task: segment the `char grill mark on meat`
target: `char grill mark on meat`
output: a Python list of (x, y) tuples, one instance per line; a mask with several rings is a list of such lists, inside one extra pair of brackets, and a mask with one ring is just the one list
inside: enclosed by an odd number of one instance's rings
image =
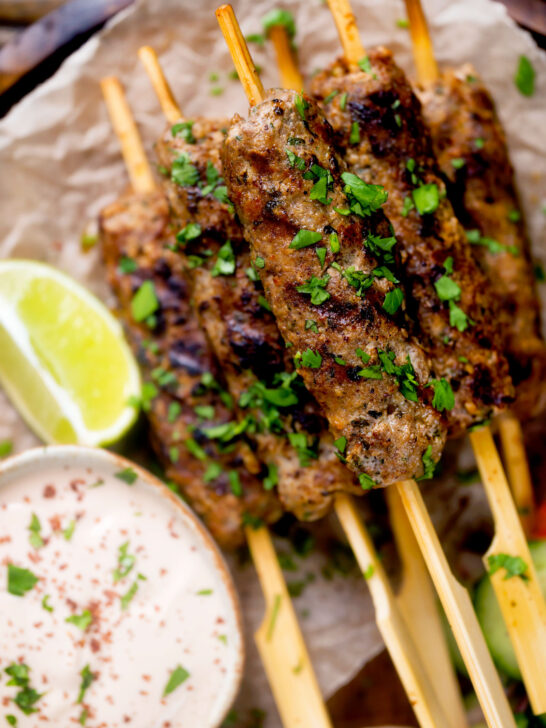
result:
[[(495, 297), (483, 273), (476, 264), (464, 233), (445, 194), (445, 185), (440, 177), (429, 134), (423, 121), (419, 102), (401, 69), (396, 66), (390, 52), (382, 47), (370, 52), (371, 73), (351, 72), (341, 59), (313, 79), (312, 94), (319, 100), (331, 99), (323, 108), (334, 130), (337, 143), (342, 146), (349, 169), (367, 182), (383, 185), (388, 192), (385, 212), (394, 229), (401, 255), (402, 275), (407, 281), (411, 311), (418, 324), (420, 341), (431, 358), (434, 377), (447, 379), (455, 393), (455, 407), (445, 414), (451, 436), (461, 435), (470, 425), (483, 421), (512, 400), (513, 390), (500, 331), (496, 321), (498, 315)], [(421, 185), (436, 185), (440, 202), (434, 211), (420, 215), (415, 206), (412, 192)], [(435, 285), (445, 274), (460, 287), (460, 294), (452, 300), (440, 300)], [(461, 313), (467, 316), (466, 324), (454, 325)]]
[[(228, 204), (218, 189), (222, 187), (220, 151), (224, 138), (222, 127), (228, 127), (227, 122), (198, 119), (193, 123), (191, 138), (173, 134), (170, 126), (156, 145), (160, 165), (168, 172), (165, 184), (174, 222), (179, 230), (190, 223), (201, 225), (201, 234), (178, 248), (180, 259), (186, 268), (196, 311), (222, 369), (235, 402), (239, 402), (253, 392), (260, 397), (265, 389), (277, 389), (281, 386), (297, 396), (297, 404), (277, 408), (280, 414), (269, 425), (270, 403), (260, 406), (254, 398), (249, 405), (240, 408), (240, 417), (250, 416), (258, 423), (257, 430), (248, 436), (254, 440), (260, 460), (277, 470), (279, 497), (283, 506), (305, 521), (322, 517), (331, 506), (334, 492), (342, 490), (359, 493), (363, 491), (352, 475), (338, 460), (332, 438), (317, 404), (301, 384), (299, 376), (289, 376), (294, 370), (293, 363), (273, 316), (264, 306), (263, 289), (253, 270), (248, 246)], [(198, 171), (189, 184), (180, 184), (175, 181), (180, 158), (184, 158)], [(228, 239), (231, 244), (233, 273), (226, 267), (223, 274), (218, 274), (218, 258)], [(213, 178), (217, 182), (214, 190), (206, 187)]]
[[(245, 515), (273, 522), (280, 514), (280, 508), (272, 495), (264, 491), (260, 480), (247, 469), (247, 464), (254, 472), (258, 466), (247, 444), (238, 440), (230, 453), (222, 452), (217, 444), (203, 435), (203, 427), (229, 423), (233, 416), (214, 387), (202, 385), (202, 376), (207, 373), (219, 381), (219, 372), (210, 348), (189, 303), (188, 289), (178, 257), (165, 246), (174, 243), (169, 226), (168, 207), (162, 192), (151, 195), (127, 195), (103, 210), (100, 219), (102, 249), (110, 284), (117, 298), (119, 314), (146, 381), (159, 390), (149, 403), (148, 417), (153, 445), (168, 477), (176, 483), (222, 546), (232, 548), (244, 543), (243, 520)], [(153, 283), (159, 306), (154, 315), (157, 322), (153, 327), (135, 321), (131, 312), (131, 302), (135, 293), (145, 280)], [(241, 498), (230, 491), (229, 471), (237, 471), (243, 490)], [(197, 405), (212, 408), (213, 418), (205, 421), (194, 411)], [(199, 446), (199, 456), (192, 455), (185, 445), (190, 438)], [(123, 273), (119, 266), (127, 259), (133, 260), (131, 273)], [(221, 471), (213, 477), (204, 476), (211, 464), (220, 466)]]
[[(546, 351), (540, 332), (539, 305), (530, 255), (530, 247), (521, 213), (505, 136), (491, 96), (470, 64), (466, 64), (460, 68), (446, 70), (431, 87), (417, 91), (423, 105), (423, 114), (431, 131), (434, 147), (443, 176), (447, 183), (448, 195), (465, 229), (475, 231), (472, 252), (484, 270), (491, 288), (500, 304), (499, 320), (504, 336), (504, 344), (516, 390), (515, 410), (522, 419), (539, 414), (546, 406)], [(497, 242), (491, 248), (479, 237)]]
[[(230, 196), (252, 248), (253, 259), (262, 258), (265, 266), (259, 270), (266, 294), (284, 338), (289, 342), (301, 365), (299, 371), (328, 418), (333, 436), (346, 438), (346, 460), (353, 471), (367, 475), (381, 486), (423, 474), (422, 456), (428, 451), (434, 461), (439, 458), (445, 437), (439, 414), (422, 400), (429, 375), (428, 360), (419, 346), (408, 334), (402, 306), (396, 315), (396, 321), (383, 311), (386, 296), (396, 285), (371, 273), (379, 265), (362, 243), (369, 234), (390, 237), (390, 228), (381, 211), (365, 218), (344, 214), (348, 204), (340, 176), (346, 167), (334, 149), (331, 130), (314, 101), (305, 98), (305, 119), (301, 119), (302, 99), (295, 92), (274, 90), (265, 101), (251, 110), (248, 120), (236, 118), (227, 135), (223, 153), (224, 173)], [(393, 357), (396, 367), (406, 366), (416, 374), (417, 401), (411, 401), (402, 394), (397, 378), (381, 370), (379, 355)], [(315, 163), (332, 176), (327, 189), (328, 205), (309, 197), (314, 184), (302, 176)], [(326, 280), (327, 299), (315, 306), (309, 295), (297, 290), (313, 277)], [(300, 229), (322, 234), (321, 242), (296, 250), (289, 246)], [(347, 281), (353, 273), (367, 280), (365, 291), (360, 292)], [(329, 239), (334, 230), (340, 241), (340, 253), (332, 254)], [(323, 265), (315, 249), (325, 248)], [(366, 367), (376, 378), (358, 375)], [(291, 162), (287, 149), (302, 160)]]

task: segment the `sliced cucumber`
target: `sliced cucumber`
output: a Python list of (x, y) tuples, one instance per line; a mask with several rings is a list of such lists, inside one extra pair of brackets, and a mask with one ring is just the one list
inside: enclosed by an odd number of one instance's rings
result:
[[(521, 675), (514, 651), (502, 617), (501, 611), (488, 575), (485, 575), (476, 587), (474, 602), (477, 615), (487, 643), (497, 667), (503, 671), (511, 678), (521, 680)], [(529, 544), (532, 559), (535, 566), (543, 594), (546, 596), (546, 541), (537, 541)]]

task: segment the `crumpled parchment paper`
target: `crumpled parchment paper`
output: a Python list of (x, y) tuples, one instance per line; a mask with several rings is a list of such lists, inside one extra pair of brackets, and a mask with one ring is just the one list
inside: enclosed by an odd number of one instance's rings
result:
[[(215, 0), (147, 0), (124, 12), (68, 59), (51, 79), (31, 93), (0, 123), (0, 257), (36, 258), (60, 267), (85, 284), (103, 300), (111, 301), (97, 249), (82, 254), (79, 240), (85, 222), (94, 219), (101, 208), (121, 193), (128, 183), (118, 145), (108, 120), (98, 82), (105, 75), (116, 75), (122, 80), (151, 159), (153, 142), (165, 125), (154, 95), (135, 53), (143, 43), (154, 46), (185, 115), (227, 116), (247, 109), (240, 83), (228, 78), (233, 67), (214, 16)], [(536, 258), (546, 263), (544, 241), (546, 218), (541, 209), (546, 202), (546, 154), (545, 141), (546, 55), (508, 18), (503, 6), (489, 0), (424, 0), (439, 63), (457, 64), (470, 60), (482, 74), (497, 103), (507, 134)], [(373, 608), (365, 584), (358, 576), (325, 578), (320, 573), (328, 558), (319, 551), (304, 560), (295, 559), (303, 575), (314, 573), (317, 578), (294, 600), (324, 695), (332, 694), (383, 648), (373, 620)], [(454, 448), (442, 485), (426, 489), (430, 508), (445, 541), (457, 556), (458, 566), (470, 573), (480, 562), (462, 551), (460, 535), (470, 523), (490, 518), (480, 486), (458, 486), (448, 472), (473, 465), (469, 451)], [(250, 636), (263, 617), (263, 603), (253, 568), (233, 566), (240, 593), (247, 627), (248, 665), (238, 706), (244, 714), (253, 706), (266, 711), (265, 728), (281, 726)], [(307, 77), (340, 52), (334, 24), (326, 6), (319, 0), (281, 2), (295, 14), (300, 65)], [(352, 0), (365, 46), (383, 44), (391, 46), (399, 63), (412, 75), (413, 69), (409, 32), (395, 23), (405, 16), (403, 0)], [(13, 439), (17, 452), (37, 442), (0, 391), (0, 440)], [(233, 0), (245, 34), (261, 32), (261, 17), (277, 4), (272, 0)], [(529, 56), (537, 73), (535, 96), (525, 99), (514, 86), (513, 78), (520, 53)], [(271, 47), (251, 46), (266, 86), (279, 83)], [(210, 73), (218, 74), (218, 81), (210, 81)], [(224, 89), (220, 95), (214, 95), (214, 88)]]

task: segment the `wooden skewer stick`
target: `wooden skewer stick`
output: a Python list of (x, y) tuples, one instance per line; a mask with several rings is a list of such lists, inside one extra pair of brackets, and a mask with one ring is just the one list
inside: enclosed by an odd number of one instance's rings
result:
[[(443, 606), (472, 681), (487, 722), (491, 726), (515, 725), (514, 720), (499, 678), (486, 645), (469, 596), (465, 589), (458, 583), (452, 573), (417, 485), (414, 481), (404, 481), (397, 486), (413, 530)], [(344, 22), (336, 20), (337, 27), (342, 32), (346, 25), (346, 15), (350, 0), (344, 0)], [(358, 60), (356, 56), (352, 58), (345, 58), (347, 63), (354, 66)], [(336, 3), (331, 3), (330, 7), (333, 13), (337, 12)], [(349, 45), (341, 35), (341, 45), (345, 48)]]
[(101, 80), (101, 87), (110, 117), (112, 125), (120, 143), (122, 153), (133, 188), (137, 193), (151, 193), (155, 188), (155, 181), (143, 147), (142, 142), (119, 80), (113, 77), (108, 77)]
[(394, 487), (388, 487), (386, 491), (390, 520), (402, 566), (402, 582), (395, 596), (396, 602), (416, 645), (422, 662), (430, 679), (441, 686), (442, 701), (451, 726), (462, 728), (468, 726), (464, 704), (452, 661), (437, 602), (437, 598), (418, 544), (414, 535), (398, 490)]
[(298, 67), (294, 57), (294, 52), (291, 45), (289, 36), (284, 25), (275, 25), (270, 29), (269, 36), (275, 49), (277, 59), (277, 63), (281, 78), (281, 83), (284, 88), (300, 91), (303, 89), (304, 83)]
[(507, 413), (500, 416), (497, 421), (504, 459), (511, 488), (525, 534), (529, 538), (533, 532), (535, 517), (535, 501), (531, 475), (525, 449), (523, 434), (521, 424), (517, 418), (511, 413)]
[[(368, 582), (376, 613), (376, 621), (421, 726), (431, 728), (454, 725), (450, 721), (434, 686), (436, 680), (430, 680), (419, 658), (419, 654), (403, 619), (397, 608), (389, 582), (371, 540), (364, 527), (351, 497), (341, 493), (336, 496), (335, 507), (338, 517), (364, 576)], [(218, 20), (231, 53), (240, 79), (249, 97), (264, 99), (264, 91), (258, 98), (251, 67), (247, 66), (248, 51), (231, 6), (225, 4), (216, 11)], [(297, 68), (289, 74), (292, 79), (299, 75)], [(301, 88), (299, 77), (295, 83), (297, 91)], [(291, 55), (290, 60), (282, 63), (283, 67), (294, 60)]]
[(418, 541), (465, 663), (489, 728), (515, 728), (515, 721), (477, 620), (469, 594), (453, 576), (416, 482), (412, 480), (399, 482), (397, 486), (415, 535)]
[[(396, 488), (387, 488), (387, 493), (392, 525), (403, 567), (403, 581), (398, 593), (393, 597), (389, 583), (385, 585), (386, 576), (375, 552), (372, 542), (359, 520), (351, 499), (341, 496), (337, 498), (336, 511), (348, 536), (364, 573), (371, 567), (377, 578), (370, 577), (370, 587), (376, 610), (377, 620), (382, 622), (380, 629), (391, 649), (396, 635), (389, 628), (389, 615), (393, 615), (396, 624), (402, 619), (418, 653), (423, 667), (432, 685), (441, 685), (441, 701), (447, 728), (467, 728), (467, 721), (463, 702), (438, 609), (435, 592)], [(270, 37), (275, 47), (281, 80), (284, 87), (299, 91), (304, 86), (294, 55), (291, 51), (289, 37), (285, 27), (281, 25), (273, 27)], [(271, 34), (276, 30), (276, 38)]]
[[(331, 728), (331, 724), (288, 590), (275, 551), (269, 530), (263, 526), (257, 529), (248, 526), (245, 530), (248, 545), (260, 582), (266, 605), (264, 619), (254, 636), (283, 724), (287, 728)], [(139, 57), (143, 62), (162, 109), (169, 122), (173, 123), (183, 118), (182, 112), (178, 106), (154, 50), (149, 47), (139, 49)]]
[(345, 59), (352, 70), (358, 69), (358, 63), (366, 54), (364, 47), (361, 41), (357, 25), (349, 0), (328, 0), (328, 5), (335, 22), (343, 49)]
[[(495, 522), (495, 537), (483, 561), (489, 571), (489, 557), (502, 554), (520, 558), (527, 566), (527, 578), (525, 582), (519, 577), (505, 578), (506, 573), (503, 568), (492, 575), (491, 579), (518, 662), (533, 711), (537, 714), (546, 713), (546, 603), (543, 597), (525, 536), (489, 426), (469, 434)], [(414, 54), (419, 75), (424, 68), (424, 75), (418, 77), (421, 83), (432, 83), (438, 76), (438, 67), (434, 64), (434, 75), (430, 61), (433, 48), (420, 0), (405, 0), (410, 22), (415, 22), (412, 38), (414, 45)], [(514, 479), (523, 471), (527, 471), (521, 482), (512, 481), (514, 491), (528, 487), (523, 507), (532, 505), (532, 489), (520, 427), (511, 416), (501, 427), (509, 448), (505, 453)], [(519, 444), (518, 455), (514, 451)]]
[(406, 4), (412, 42), (413, 53), (419, 81), (426, 84), (432, 83), (438, 78), (439, 72), (434, 52), (433, 46), (426, 19), (420, 2), (413, 2), (409, 0)]

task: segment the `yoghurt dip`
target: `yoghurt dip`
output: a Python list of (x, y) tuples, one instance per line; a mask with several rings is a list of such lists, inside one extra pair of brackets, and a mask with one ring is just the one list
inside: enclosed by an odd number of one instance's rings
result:
[(127, 461), (104, 451), (75, 447), (54, 447), (31, 451), (7, 461), (0, 470), (0, 725), (103, 728), (212, 728), (221, 722), (235, 695), (242, 671), (243, 651), (238, 605), (225, 564), (208, 534), (186, 506), (154, 478)]

